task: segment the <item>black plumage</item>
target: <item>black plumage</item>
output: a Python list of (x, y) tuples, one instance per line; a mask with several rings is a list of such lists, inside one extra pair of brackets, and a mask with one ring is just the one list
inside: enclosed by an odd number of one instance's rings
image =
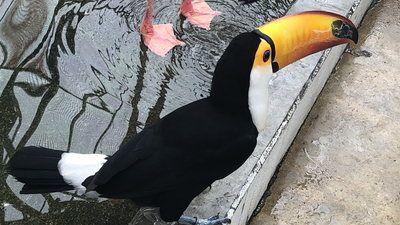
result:
[(127, 143), (107, 161), (97, 174), (85, 181), (89, 191), (93, 189), (105, 196), (111, 198), (129, 198), (138, 205), (160, 207), (161, 218), (166, 221), (176, 221), (194, 198), (215, 181), (228, 175), (240, 167), (251, 154), (255, 148), (258, 131), (253, 124), (247, 101), (249, 76), (257, 47), (260, 40), (257, 36), (251, 33), (245, 33), (235, 38), (231, 43), (219, 61), (216, 68), (212, 84), (211, 96), (207, 98), (191, 103), (176, 110), (145, 129)]
[[(122, 199), (130, 199), (138, 205), (160, 207), (161, 218), (166, 221), (177, 221), (193, 199), (216, 180), (224, 178), (241, 166), (252, 153), (256, 145), (258, 132), (252, 121), (248, 106), (249, 76), (260, 39), (254, 33), (245, 33), (234, 38), (217, 64), (213, 79), (210, 97), (193, 102), (174, 111), (142, 131), (124, 145), (113, 155), (107, 161), (95, 175), (87, 178), (82, 184), (87, 187), (87, 191), (95, 190), (104, 197)], [(19, 180), (26, 183), (24, 193), (29, 193), (29, 188), (32, 188), (32, 193), (38, 193), (37, 190), (55, 191), (50, 188), (46, 189), (40, 184), (19, 178), (19, 167), (17, 162), (21, 159), (22, 155), (16, 155), (11, 161), (10, 173)], [(67, 183), (60, 187), (59, 180), (53, 183), (55, 190), (63, 190), (73, 189)], [(60, 152), (56, 152), (56, 158), (60, 158)], [(27, 152), (24, 147), (21, 152)]]
[(64, 152), (62, 151), (49, 149), (41, 147), (27, 146), (29, 147), (24, 147), (15, 153), (9, 164), (9, 173), (15, 177), (19, 181), (25, 184), (20, 193), (23, 194), (27, 194), (44, 193), (61, 191), (72, 190), (74, 189), (74, 187), (65, 183), (63, 178), (58, 171), (58, 163), (61, 158), (61, 156)]

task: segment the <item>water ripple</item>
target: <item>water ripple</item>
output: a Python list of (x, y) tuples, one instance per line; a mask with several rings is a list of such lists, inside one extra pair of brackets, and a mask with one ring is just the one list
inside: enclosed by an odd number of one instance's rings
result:
[[(0, 112), (2, 129), (10, 138), (1, 139), (6, 165), (8, 156), (13, 154), (18, 147), (25, 145), (35, 145), (84, 153), (94, 152), (112, 154), (119, 146), (145, 127), (177, 108), (192, 101), (208, 96), (215, 65), (232, 38), (242, 32), (250, 31), (259, 26), (284, 14), (291, 1), (275, 1), (271, 0), (259, 1), (251, 5), (240, 5), (237, 1), (207, 0), (210, 7), (223, 13), (213, 19), (210, 31), (193, 26), (183, 17), (177, 15), (180, 5), (180, 0), (155, 1), (153, 24), (172, 23), (174, 31), (178, 39), (184, 41), (187, 45), (174, 47), (164, 58), (149, 51), (143, 42), (139, 29), (145, 11), (146, 1), (140, 0), (108, 0), (86, 1), (70, 0), (54, 2), (49, 0), (38, 1), (17, 0), (0, 21), (0, 71), (4, 76), (5, 67), (10, 73), (7, 84), (1, 85), (0, 100), (4, 103)], [(117, 209), (110, 211), (110, 205), (101, 212), (88, 201), (69, 201), (58, 204), (46, 194), (40, 201), (28, 200), (26, 204), (14, 196), (17, 185), (0, 180), (1, 192), (6, 194), (6, 201), (15, 206), (15, 211), (22, 214), (23, 218), (9, 218), (8, 214), (6, 220), (24, 220), (56, 223), (60, 218), (67, 217), (72, 209), (82, 210), (84, 204), (88, 212), (81, 215), (100, 215), (105, 212), (121, 217), (116, 223), (127, 223), (132, 216)], [(91, 224), (104, 222), (102, 216), (91, 216)], [(70, 220), (78, 224), (86, 219), (77, 215)], [(37, 42), (33, 51), (25, 52), (33, 41)], [(44, 205), (48, 205), (47, 213), (37, 212)], [(130, 204), (128, 208), (132, 213)]]

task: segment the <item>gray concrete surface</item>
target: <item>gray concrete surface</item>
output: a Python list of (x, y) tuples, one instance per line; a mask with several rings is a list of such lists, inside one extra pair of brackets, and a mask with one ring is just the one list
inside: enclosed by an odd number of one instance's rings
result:
[(400, 115), (400, 64), (400, 2), (396, 0), (381, 0), (367, 15), (360, 31), (360, 42), (356, 47), (372, 52), (372, 57), (354, 57), (347, 54), (343, 56), (336, 71), (331, 76), (293, 143), (282, 165), (275, 181), (269, 190), (271, 195), (265, 199), (265, 205), (257, 216), (252, 220), (251, 225), (300, 224), (400, 224), (400, 124), (397, 119)]

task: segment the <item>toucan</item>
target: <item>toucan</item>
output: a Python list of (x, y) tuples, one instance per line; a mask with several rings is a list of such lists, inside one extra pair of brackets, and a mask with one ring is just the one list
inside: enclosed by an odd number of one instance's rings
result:
[(34, 146), (22, 147), (9, 161), (9, 173), (24, 185), (20, 193), (25, 194), (54, 192), (78, 189), (83, 189), (87, 192), (96, 192), (102, 197), (116, 199), (129, 199), (139, 206), (159, 207), (159, 215), (165, 221), (178, 221), (183, 218), (182, 214), (194, 198), (211, 185), (214, 181), (224, 178), (240, 167), (251, 155), (257, 143), (257, 136), (267, 125), (268, 97), (268, 86), (271, 75), (292, 62), (311, 54), (336, 45), (358, 41), (358, 33), (356, 27), (349, 19), (333, 13), (320, 11), (309, 11), (286, 16), (265, 24), (250, 32), (239, 34), (230, 43), (216, 65), (213, 77), (209, 96), (186, 105), (179, 108), (144, 129), (125, 144), (114, 155), (68, 153), (63, 151)]

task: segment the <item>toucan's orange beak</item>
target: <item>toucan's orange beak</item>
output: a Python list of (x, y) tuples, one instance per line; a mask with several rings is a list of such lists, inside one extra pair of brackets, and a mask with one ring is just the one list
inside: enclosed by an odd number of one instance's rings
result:
[(337, 14), (321, 11), (310, 11), (290, 15), (283, 17), (263, 25), (254, 31), (262, 38), (268, 42), (272, 48), (272, 60), (274, 72), (299, 59), (327, 48), (342, 44), (352, 42), (357, 43), (358, 39), (358, 33), (354, 24), (347, 18)]

